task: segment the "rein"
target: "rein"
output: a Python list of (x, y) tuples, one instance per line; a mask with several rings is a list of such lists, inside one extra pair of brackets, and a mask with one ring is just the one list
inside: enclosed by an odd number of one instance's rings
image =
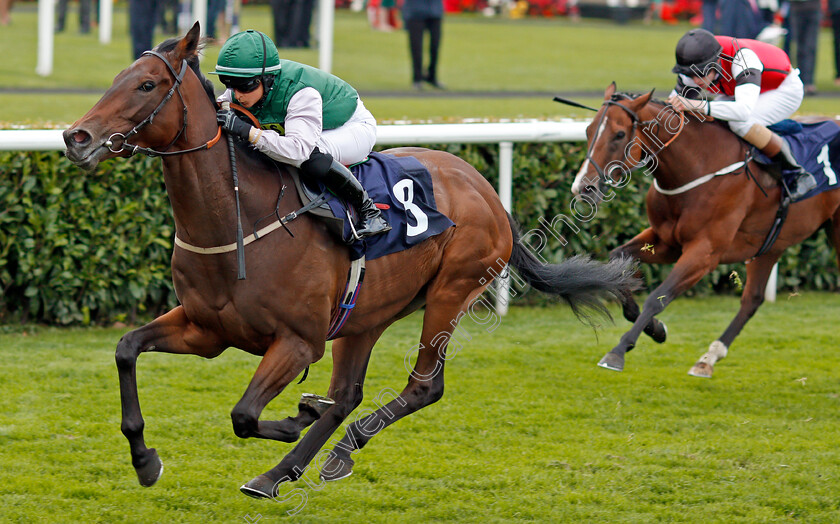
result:
[[(153, 56), (161, 60), (175, 78), (173, 85), (165, 96), (151, 114), (127, 133), (113, 133), (104, 144), (111, 152), (117, 154), (129, 150), (129, 156), (133, 156), (139, 152), (151, 156), (167, 156), (184, 154), (211, 148), (220, 140), (222, 129), (218, 127), (216, 135), (210, 140), (202, 145), (184, 150), (172, 151), (161, 151), (128, 143), (129, 138), (137, 134), (146, 126), (152, 124), (154, 119), (173, 96), (176, 90), (181, 101), (183, 109), (182, 127), (170, 143), (162, 149), (168, 150), (182, 135), (186, 129), (188, 112), (180, 87), (188, 67), (187, 61), (183, 60), (180, 72), (176, 72), (167, 59), (155, 51), (145, 51), (142, 56)], [(121, 140), (120, 148), (114, 149), (114, 139)]]

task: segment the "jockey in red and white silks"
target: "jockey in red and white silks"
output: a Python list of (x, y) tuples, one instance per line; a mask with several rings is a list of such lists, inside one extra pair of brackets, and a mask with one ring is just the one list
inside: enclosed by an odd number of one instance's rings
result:
[(814, 177), (803, 169), (793, 157), (786, 141), (766, 127), (792, 116), (802, 103), (804, 88), (797, 69), (791, 67), (789, 56), (781, 49), (759, 41), (714, 35), (702, 29), (692, 29), (681, 38), (676, 47), (676, 64), (672, 71), (678, 74), (677, 83), (668, 100), (677, 111), (693, 111), (728, 121), (731, 130), (781, 165), (783, 171), (796, 173), (796, 187), (791, 189), (791, 199), (796, 201), (817, 186)]

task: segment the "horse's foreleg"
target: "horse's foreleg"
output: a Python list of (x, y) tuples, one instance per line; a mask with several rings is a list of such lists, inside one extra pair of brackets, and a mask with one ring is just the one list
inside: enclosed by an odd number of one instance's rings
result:
[(144, 423), (139, 402), (136, 377), (136, 362), (140, 353), (150, 351), (183, 354), (193, 354), (211, 358), (221, 353), (225, 348), (215, 336), (202, 330), (190, 322), (184, 312), (180, 306), (150, 323), (124, 335), (118, 343), (115, 355), (119, 376), (122, 412), (121, 430), (129, 441), (132, 463), (137, 473), (140, 484), (144, 486), (152, 486), (158, 479), (162, 471), (162, 464), (155, 449), (147, 448), (143, 437)]
[[(276, 467), (254, 479), (243, 487), (243, 492), (251, 496), (278, 497), (278, 485), (283, 482), (297, 480), (306, 473), (309, 464), (329, 438), (346, 418), (362, 401), (364, 380), (372, 348), (387, 326), (383, 325), (361, 335), (339, 339), (333, 342), (332, 350), (333, 358), (333, 372), (328, 396), (334, 400), (334, 404), (320, 416), (298, 445), (284, 457)], [(329, 452), (324, 451), (321, 459), (317, 461), (317, 466), (322, 466)], [(306, 478), (311, 480), (314, 476), (310, 475)]]
[[(680, 250), (664, 244), (652, 228), (648, 228), (625, 244), (613, 250), (610, 254), (610, 259), (625, 257), (631, 257), (647, 264), (669, 264), (674, 262), (679, 258)], [(620, 297), (624, 318), (634, 324), (640, 314), (640, 310), (632, 294), (626, 293)], [(664, 323), (653, 317), (650, 322), (644, 327), (644, 333), (658, 343), (663, 343), (667, 337), (667, 329)]]
[(622, 336), (617, 346), (604, 356), (598, 364), (602, 367), (617, 371), (623, 370), (625, 353), (634, 347), (645, 326), (675, 298), (694, 285), (705, 275), (717, 265), (719, 257), (710, 253), (710, 247), (707, 242), (686, 246), (683, 253), (666, 279), (649, 295), (644, 304), (643, 309), (629, 331)]
[(316, 421), (335, 403), (329, 398), (311, 394), (304, 394), (298, 405), (298, 415), (278, 421), (258, 421), (259, 435), (270, 435), (272, 439), (290, 443), (298, 440), (302, 430), (308, 427)]
[[(260, 438), (287, 442), (296, 440), (300, 432), (283, 421), (260, 421), (259, 417), (266, 405), (284, 390), (286, 386), (300, 374), (319, 354), (313, 344), (290, 334), (274, 341), (267, 350), (245, 392), (240, 400), (231, 411), (231, 416), (234, 432), (240, 438)], [(261, 475), (239, 488), (243, 493), (259, 498), (271, 496), (274, 480)]]
[(315, 351), (312, 345), (297, 337), (287, 336), (276, 340), (271, 344), (260, 362), (254, 375), (242, 397), (232, 410), (231, 415), (234, 432), (239, 438), (260, 438), (288, 442), (296, 440), (298, 436), (291, 436), (287, 430), (287, 424), (283, 424), (279, 421), (260, 421), (259, 417), (266, 405), (272, 400), (315, 359)]
[(712, 376), (714, 364), (726, 356), (729, 347), (745, 325), (755, 313), (764, 301), (765, 289), (773, 267), (781, 254), (769, 254), (747, 263), (747, 271), (746, 284), (742, 293), (740, 309), (721, 337), (710, 345), (709, 349), (688, 372), (692, 376), (707, 378)]

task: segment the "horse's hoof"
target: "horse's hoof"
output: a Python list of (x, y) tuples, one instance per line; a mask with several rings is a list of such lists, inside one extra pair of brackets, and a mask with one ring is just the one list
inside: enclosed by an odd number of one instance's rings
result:
[(244, 494), (251, 497), (259, 499), (266, 498), (272, 498), (277, 495), (276, 485), (277, 483), (265, 475), (259, 475), (244, 485), (240, 487), (240, 491)]
[(349, 456), (341, 458), (333, 450), (330, 454), (321, 471), (320, 476), (324, 481), (335, 481), (343, 479), (351, 475), (354, 462)]
[(313, 410), (318, 419), (330, 408), (335, 404), (335, 401), (330, 398), (304, 392), (299, 403), (299, 410), (303, 411), (307, 407)]
[(665, 342), (667, 338), (667, 327), (665, 323), (658, 320), (657, 319), (653, 334), (651, 334), (651, 339), (655, 342), (660, 344)]
[(149, 487), (155, 484), (161, 476), (163, 471), (163, 465), (155, 449), (148, 450), (145, 456), (135, 464), (135, 468), (138, 478), (140, 484), (145, 487)]
[(711, 378), (713, 373), (713, 366), (710, 365), (704, 362), (698, 362), (689, 370), (688, 374), (695, 377), (706, 378)]
[(598, 366), (615, 371), (623, 371), (624, 365), (624, 358), (612, 352), (609, 352), (599, 361)]

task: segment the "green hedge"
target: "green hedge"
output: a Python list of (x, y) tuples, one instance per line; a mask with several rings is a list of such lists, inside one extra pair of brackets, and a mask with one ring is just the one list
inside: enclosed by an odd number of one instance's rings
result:
[[(131, 160), (114, 160), (103, 163), (93, 175), (82, 172), (57, 152), (0, 152), (0, 322), (43, 322), (53, 324), (106, 323), (151, 318), (176, 304), (169, 266), (172, 247), (173, 223), (158, 160), (139, 157)], [(549, 221), (561, 214), (570, 215), (570, 186), (584, 153), (579, 144), (518, 144), (514, 152), (514, 215), (526, 229), (541, 228), (539, 217)], [(647, 226), (643, 200), (649, 181), (638, 172), (613, 201), (602, 204), (595, 219), (585, 223), (577, 222), (581, 232), (566, 234), (567, 246), (554, 241), (541, 253), (553, 262), (575, 253), (588, 253), (603, 260), (611, 250)], [(836, 290), (840, 284), (834, 252), (828, 247), (824, 234), (820, 233), (787, 251), (780, 264), (780, 282), (784, 287)], [(496, 146), (454, 145), (439, 146), (467, 160), (496, 185), (498, 178), (498, 154)], [(736, 283), (729, 275), (736, 270), (744, 280), (744, 265), (721, 266), (692, 292), (736, 292)], [(648, 283), (660, 283), (670, 267), (643, 267)]]
[(137, 315), (152, 316), (175, 304), (169, 266), (174, 228), (158, 160), (143, 158), (105, 162), (94, 174), (83, 173), (58, 152), (0, 153), (0, 289), (0, 322), (10, 320), (68, 324), (104, 323), (119, 320), (133, 321)]

